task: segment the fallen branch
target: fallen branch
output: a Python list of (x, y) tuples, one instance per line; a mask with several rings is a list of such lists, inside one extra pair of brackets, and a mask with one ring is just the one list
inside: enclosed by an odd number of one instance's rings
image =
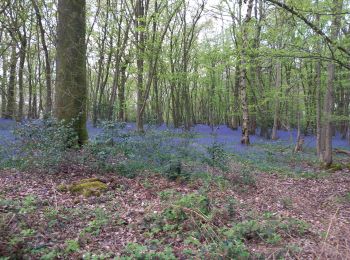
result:
[(350, 156), (350, 151), (346, 150), (338, 149), (334, 149), (335, 154), (336, 153), (343, 154)]

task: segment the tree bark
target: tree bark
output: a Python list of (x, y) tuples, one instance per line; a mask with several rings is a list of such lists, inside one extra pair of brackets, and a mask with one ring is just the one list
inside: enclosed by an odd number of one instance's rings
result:
[(280, 105), (279, 96), (281, 85), (281, 63), (279, 60), (276, 65), (276, 79), (275, 83), (277, 95), (275, 102), (274, 120), (273, 125), (271, 139), (273, 140), (277, 140), (278, 138), (277, 131), (278, 127), (279, 113)]
[[(334, 92), (335, 70), (335, 61), (330, 61), (327, 68), (327, 72), (328, 76), (326, 93), (324, 103), (324, 121), (322, 134), (325, 141), (324, 140), (323, 154), (322, 159), (325, 167), (329, 167), (332, 163), (332, 138), (333, 134), (332, 127), (332, 115), (334, 104)], [(336, 42), (339, 33), (341, 22), (341, 15), (340, 15), (342, 8), (342, 0), (333, 0), (334, 15), (331, 27), (331, 40)]]
[(7, 83), (7, 61), (4, 53), (4, 55), (2, 58), (2, 74), (1, 91), (1, 116), (4, 117), (5, 117), (6, 113), (7, 99), (6, 93)]
[(240, 90), (242, 106), (242, 113), (243, 111), (242, 120), (243, 118), (242, 127), (242, 134), (241, 143), (246, 145), (250, 145), (249, 132), (249, 111), (248, 107), (247, 86), (247, 77), (246, 72), (247, 72), (246, 68), (247, 64), (247, 54), (245, 50), (249, 44), (248, 37), (248, 25), (251, 18), (252, 11), (253, 5), (253, 0), (249, 0), (247, 10), (246, 16), (243, 22), (242, 37), (242, 44), (241, 48), (242, 48), (240, 55), (241, 62), (240, 67)]
[(136, 31), (136, 37), (137, 59), (137, 100), (136, 123), (136, 127), (138, 132), (144, 132), (144, 126), (142, 110), (143, 105), (144, 85), (144, 79), (143, 75), (144, 71), (144, 64), (145, 42), (145, 32), (144, 34), (145, 26), (145, 8), (143, 0), (136, 0), (136, 7), (135, 13), (136, 19), (135, 23)]
[(56, 82), (57, 86), (56, 97), (56, 114), (59, 121), (63, 120), (68, 123), (72, 123), (74, 129), (78, 136), (78, 143), (82, 144), (86, 143), (88, 139), (88, 135), (86, 127), (86, 105), (87, 99), (86, 66), (86, 41), (85, 43), (86, 27), (85, 15), (86, 9), (86, 0), (59, 0), (58, 3), (57, 54), (57, 75)]
[(21, 44), (19, 52), (19, 63), (18, 80), (19, 98), (19, 102), (17, 114), (17, 120), (20, 121), (23, 119), (24, 109), (24, 95), (23, 76), (24, 68), (26, 55), (27, 41), (26, 31), (24, 27), (24, 33), (21, 37)]
[(35, 12), (37, 20), (37, 22), (40, 32), (40, 36), (43, 49), (45, 58), (45, 67), (46, 87), (46, 97), (45, 116), (46, 116), (50, 115), (52, 110), (52, 97), (51, 76), (51, 68), (49, 54), (48, 48), (46, 43), (45, 32), (42, 22), (42, 19), (39, 7), (38, 6), (36, 0), (32, 0), (32, 2)]
[(12, 44), (11, 48), (10, 69), (8, 89), (7, 96), (7, 102), (6, 113), (4, 117), (8, 119), (15, 119), (16, 102), (15, 97), (16, 74), (17, 57), (16, 48), (16, 42), (13, 41)]

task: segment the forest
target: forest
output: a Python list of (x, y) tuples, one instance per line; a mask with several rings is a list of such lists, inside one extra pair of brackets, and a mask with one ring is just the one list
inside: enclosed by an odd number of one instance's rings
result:
[(294, 259), (350, 259), (350, 0), (0, 0), (0, 260), (11, 259)]

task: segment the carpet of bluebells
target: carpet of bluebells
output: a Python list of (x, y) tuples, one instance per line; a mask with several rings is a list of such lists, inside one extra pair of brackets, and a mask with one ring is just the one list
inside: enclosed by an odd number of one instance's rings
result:
[[(232, 157), (236, 160), (256, 167), (261, 170), (269, 172), (286, 172), (301, 173), (305, 170), (301, 165), (302, 161), (316, 162), (315, 151), (315, 135), (304, 136), (304, 152), (293, 154), (293, 149), (297, 135), (296, 131), (278, 131), (278, 140), (274, 141), (261, 138), (258, 130), (256, 135), (251, 135), (251, 146), (240, 145), (241, 129), (233, 130), (224, 125), (212, 127), (200, 124), (195, 126), (188, 132), (181, 129), (168, 128), (165, 124), (160, 126), (146, 125), (144, 134), (138, 134), (135, 130), (135, 123), (119, 123), (105, 122), (94, 128), (90, 122), (87, 126), (91, 143), (97, 144), (99, 143), (117, 145), (131, 160), (150, 163), (155, 167), (162, 167), (172, 160), (199, 161), (205, 158), (220, 160), (221, 154)], [(53, 145), (52, 140), (67, 135), (63, 130), (57, 131), (48, 124), (42, 121), (25, 122), (17, 125), (14, 121), (0, 119), (0, 154), (3, 161), (20, 153), (24, 156), (34, 147), (29, 147), (25, 153), (19, 148), (24, 142), (39, 145), (44, 142), (48, 143), (51, 150), (52, 155), (61, 148)], [(347, 141), (340, 138), (340, 135), (336, 135), (333, 140), (333, 147), (343, 149), (350, 149)], [(97, 152), (100, 159), (105, 160), (104, 155), (110, 152), (105, 150)], [(36, 147), (37, 151), (43, 147)]]
[[(0, 182), (4, 187), (0, 193), (0, 255), (9, 256), (9, 259), (123, 259), (349, 259), (349, 226), (347, 222), (350, 204), (350, 163), (348, 158), (335, 158), (341, 167), (327, 170), (321, 168), (315, 154), (315, 136), (305, 136), (303, 152), (293, 153), (297, 132), (278, 131), (279, 139), (275, 141), (262, 138), (258, 135), (251, 135), (251, 146), (240, 145), (241, 129), (233, 130), (224, 125), (213, 127), (198, 124), (189, 131), (165, 126), (146, 125), (144, 134), (137, 132), (134, 123), (102, 122), (95, 127), (88, 123), (90, 141), (82, 147), (77, 147), (77, 138), (70, 125), (49, 119), (18, 123), (8, 120), (0, 120)], [(91, 193), (77, 194), (72, 188), (78, 183), (84, 187), (93, 183), (106, 187), (98, 191), (96, 186), (90, 186)], [(334, 148), (349, 149), (347, 142), (336, 135), (333, 140)]]

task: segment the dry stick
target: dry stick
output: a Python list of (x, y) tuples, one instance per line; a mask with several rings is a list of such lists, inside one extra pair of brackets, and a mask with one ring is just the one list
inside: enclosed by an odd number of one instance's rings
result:
[(7, 227), (12, 221), (16, 215), (15, 213), (14, 213), (11, 218), (6, 224)]
[(52, 185), (52, 188), (54, 192), (54, 198), (55, 206), (55, 210), (58, 210), (58, 205), (57, 200), (56, 189), (54, 187), (53, 181), (51, 181)]
[(324, 247), (326, 243), (327, 242), (331, 227), (332, 227), (333, 221), (338, 213), (339, 211), (339, 206), (336, 210), (336, 211), (332, 217), (328, 226), (327, 232), (323, 242), (319, 257), (318, 258), (319, 260), (322, 255), (324, 250)]
[[(186, 211), (192, 213), (193, 213), (202, 219), (207, 223), (209, 223), (209, 218), (205, 216), (205, 215), (194, 210), (186, 207), (182, 207), (177, 205), (173, 205), (173, 206), (181, 209), (186, 212)], [(218, 235), (212, 227), (214, 235), (220, 240), (219, 236)]]
[(347, 150), (337, 149), (338, 148), (334, 149), (335, 154), (336, 153), (343, 154), (350, 156), (350, 151)]

